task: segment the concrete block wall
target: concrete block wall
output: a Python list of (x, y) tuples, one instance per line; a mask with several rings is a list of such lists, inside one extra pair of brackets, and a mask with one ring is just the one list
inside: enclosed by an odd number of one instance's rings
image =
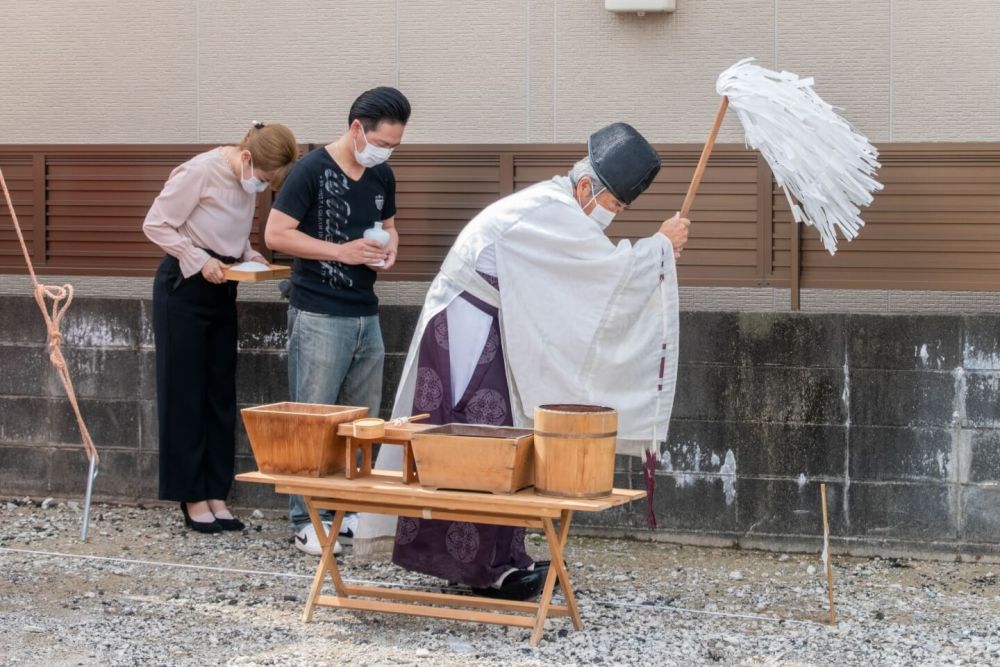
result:
[[(869, 553), (1000, 552), (1000, 413), (997, 398), (1000, 387), (1000, 318), (995, 315), (871, 315), (704, 312), (682, 314), (681, 363), (669, 440), (659, 471), (655, 504), (663, 533), (701, 541), (749, 545), (810, 544), (822, 533), (818, 482), (827, 482), (832, 536), (842, 546)], [(604, 528), (614, 530), (624, 524), (638, 530), (645, 525), (644, 507), (635, 504), (615, 518), (596, 517)], [(636, 462), (620, 459), (620, 474), (641, 489), (643, 476)]]
[[(129, 501), (158, 498), (158, 464), (155, 365), (151, 305), (147, 299), (76, 299), (63, 322), (63, 350), (70, 368), (82, 412), (102, 460), (94, 494), (103, 499)], [(0, 296), (0, 312), (4, 323), (0, 328), (0, 497), (24, 495), (81, 495), (85, 490), (86, 464), (76, 421), (59, 380), (48, 360), (44, 326), (33, 298)], [(286, 305), (281, 302), (241, 302), (237, 390), (239, 408), (288, 399), (286, 355)], [(416, 307), (384, 306), (381, 314), (387, 351), (384, 376), (383, 411), (387, 417), (406, 350), (419, 311)], [(281, 504), (270, 490), (236, 484), (233, 497), (236, 504), (270, 506)], [(237, 471), (257, 469), (242, 425), (237, 432)]]
[[(64, 354), (71, 367), (79, 403), (102, 457), (99, 487), (102, 496), (126, 498), (155, 497), (156, 459), (155, 429), (149, 426), (155, 392), (151, 348), (143, 343), (151, 336), (144, 325), (143, 304), (138, 301), (76, 302), (64, 321)], [(85, 481), (85, 461), (75, 420), (58, 377), (50, 367), (45, 342), (45, 329), (33, 298), (3, 298), (3, 325), (0, 331), (0, 488), (6, 496), (21, 494), (39, 495), (60, 492), (70, 495), (82, 493)]]
[[(813, 545), (821, 529), (817, 483), (827, 482), (832, 536), (843, 548), (878, 553), (959, 553), (1000, 555), (1000, 347), (998, 314), (861, 315), (692, 311), (681, 313), (681, 362), (672, 425), (659, 468), (654, 503), (660, 523), (659, 536), (684, 541), (770, 547)], [(127, 501), (157, 497), (155, 384), (149, 301), (139, 299), (79, 299), (66, 317), (64, 346), (91, 431), (103, 458), (95, 489), (97, 497)], [(72, 414), (46, 358), (44, 332), (32, 298), (0, 295), (0, 496), (40, 495), (81, 496), (87, 469)], [(239, 402), (241, 406), (286, 400), (285, 305), (279, 301), (240, 302)], [(381, 320), (388, 353), (384, 373), (383, 414), (388, 413), (419, 308), (411, 305), (385, 305)], [(648, 535), (643, 502), (605, 513), (577, 517), (579, 527), (598, 533)], [(233, 501), (243, 507), (282, 507), (284, 500), (265, 487), (236, 484)], [(618, 457), (617, 485), (645, 487), (637, 460)], [(237, 451), (237, 470), (255, 468), (248, 442), (240, 428)]]

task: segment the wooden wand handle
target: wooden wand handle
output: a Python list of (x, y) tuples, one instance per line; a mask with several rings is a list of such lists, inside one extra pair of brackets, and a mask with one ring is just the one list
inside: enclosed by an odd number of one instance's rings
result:
[(718, 109), (715, 120), (705, 144), (680, 212), (680, 217), (687, 218), (699, 186), (710, 155), (728, 107), (728, 98), (723, 96)]

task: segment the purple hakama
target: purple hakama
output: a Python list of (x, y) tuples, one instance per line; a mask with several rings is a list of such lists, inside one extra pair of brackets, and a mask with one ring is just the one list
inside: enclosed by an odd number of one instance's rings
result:
[[(428, 422), (437, 424), (462, 423), (511, 426), (513, 422), (500, 333), (497, 309), (467, 293), (459, 296), (492, 318), (490, 331), (468, 386), (457, 402), (452, 398), (447, 311), (443, 310), (431, 319), (420, 342), (416, 386), (412, 413), (427, 412), (431, 414)], [(476, 587), (490, 586), (509, 570), (529, 568), (534, 561), (525, 552), (525, 533), (524, 528), (399, 517), (392, 561), (405, 569)]]

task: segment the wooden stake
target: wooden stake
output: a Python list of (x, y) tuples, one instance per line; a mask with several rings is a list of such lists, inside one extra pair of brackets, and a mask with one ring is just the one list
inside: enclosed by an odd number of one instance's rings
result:
[(828, 590), (829, 608), (829, 623), (836, 626), (836, 612), (834, 600), (833, 583), (832, 556), (829, 546), (829, 529), (827, 509), (826, 490), (826, 484), (821, 482), (820, 486), (822, 510), (823, 528), (823, 542), (824, 548)]
[(713, 148), (727, 109), (729, 100), (724, 95), (720, 103), (714, 123), (707, 139), (680, 212), (680, 216), (686, 218), (690, 210), (709, 158)]

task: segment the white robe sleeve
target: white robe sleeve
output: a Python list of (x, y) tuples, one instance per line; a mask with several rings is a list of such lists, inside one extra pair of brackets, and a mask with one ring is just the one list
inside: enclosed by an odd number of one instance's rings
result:
[[(619, 439), (647, 443), (655, 436), (665, 435), (673, 393), (673, 381), (661, 393), (660, 366), (664, 342), (671, 337), (670, 345), (676, 353), (676, 281), (670, 242), (660, 234), (631, 244), (625, 240), (614, 246), (596, 224), (571, 207), (552, 206), (511, 227), (497, 243), (498, 274), (501, 287), (501, 322), (516, 425), (530, 425), (536, 405), (571, 402), (607, 405), (619, 411)], [(663, 363), (669, 373), (670, 359)]]

